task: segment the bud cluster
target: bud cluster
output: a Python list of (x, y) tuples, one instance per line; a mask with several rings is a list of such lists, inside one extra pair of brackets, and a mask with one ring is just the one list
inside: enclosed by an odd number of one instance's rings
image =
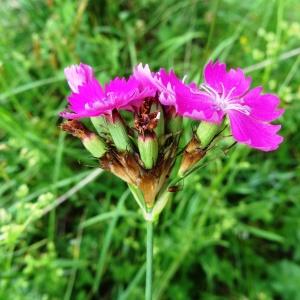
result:
[[(69, 120), (62, 123), (61, 128), (65, 131), (80, 139), (85, 148), (90, 152), (92, 156), (99, 159), (100, 167), (112, 173), (120, 178), (128, 184), (132, 190), (137, 192), (139, 204), (143, 210), (145, 218), (149, 217), (149, 212), (153, 212), (150, 216), (155, 218), (162, 211), (163, 207), (168, 202), (162, 199), (167, 199), (168, 195), (172, 189), (168, 188), (175, 178), (184, 178), (185, 174), (201, 160), (207, 152), (200, 144), (200, 140), (195, 133), (192, 139), (183, 150), (179, 148), (179, 143), (183, 128), (177, 125), (182, 123), (182, 118), (179, 116), (171, 116), (169, 112), (165, 112), (165, 108), (158, 102), (156, 98), (146, 98), (139, 109), (132, 113), (133, 126), (129, 125), (118, 111), (114, 110), (111, 116), (101, 116), (91, 118), (91, 122), (96, 130), (93, 132), (86, 128), (82, 123), (77, 120)], [(171, 174), (176, 161), (179, 161), (180, 167), (177, 174)], [(170, 120), (175, 121), (170, 124)], [(177, 126), (173, 126), (175, 122)]]

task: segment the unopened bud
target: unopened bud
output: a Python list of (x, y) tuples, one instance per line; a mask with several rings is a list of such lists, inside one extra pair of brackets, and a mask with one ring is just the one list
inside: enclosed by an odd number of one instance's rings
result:
[(82, 142), (85, 147), (93, 156), (97, 158), (101, 158), (106, 152), (106, 147), (104, 143), (96, 134), (92, 133), (87, 137), (82, 140)]
[(196, 132), (197, 136), (199, 139), (201, 146), (202, 149), (206, 148), (213, 140), (216, 135), (222, 130), (223, 126), (223, 125), (213, 123), (202, 121), (199, 125)]
[(132, 148), (128, 134), (122, 118), (118, 112), (118, 111), (114, 110), (111, 117), (107, 117), (106, 122), (107, 120), (107, 126), (112, 138), (116, 148), (121, 151), (127, 151), (131, 152)]
[(176, 112), (175, 108), (171, 107), (167, 112), (167, 128), (169, 133), (175, 134), (179, 132), (182, 128), (182, 117), (177, 115)]
[(155, 133), (149, 133), (144, 136), (140, 135), (138, 138), (138, 146), (140, 154), (141, 159), (144, 165), (145, 169), (152, 169), (155, 165), (157, 160), (158, 154), (158, 142)]
[(87, 129), (83, 124), (76, 120), (65, 121), (61, 126), (61, 129), (76, 137), (80, 139), (85, 147), (94, 157), (99, 158), (103, 156), (106, 152), (107, 148), (106, 149), (106, 144), (95, 134)]
[(173, 133), (174, 134), (178, 133), (182, 128), (182, 117), (178, 116), (176, 116), (174, 117), (169, 119), (168, 124), (168, 128), (169, 132)]
[(108, 132), (107, 125), (105, 118), (103, 116), (100, 116), (96, 117), (92, 117), (90, 118), (93, 125), (99, 135), (103, 134)]

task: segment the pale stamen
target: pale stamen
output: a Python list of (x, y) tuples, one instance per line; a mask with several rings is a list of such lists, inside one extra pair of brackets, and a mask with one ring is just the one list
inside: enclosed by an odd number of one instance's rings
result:
[(246, 105), (242, 105), (241, 103), (243, 103), (243, 99), (230, 97), (236, 88), (234, 87), (226, 94), (225, 88), (223, 84), (221, 83), (222, 90), (221, 94), (217, 92), (217, 91), (207, 84), (204, 83), (200, 85), (200, 87), (207, 95), (208, 96), (212, 98), (212, 99), (216, 104), (218, 108), (225, 112), (229, 111), (230, 110), (235, 110), (247, 115), (251, 114), (250, 113), (250, 107)]

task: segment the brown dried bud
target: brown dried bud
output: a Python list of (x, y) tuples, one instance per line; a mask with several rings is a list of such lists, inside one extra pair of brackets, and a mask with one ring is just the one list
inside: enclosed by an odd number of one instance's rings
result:
[(92, 134), (83, 124), (76, 120), (68, 120), (60, 125), (60, 128), (70, 134), (82, 140), (89, 137)]
[(206, 152), (206, 151), (200, 148), (200, 144), (197, 138), (194, 136), (188, 144), (185, 149), (183, 155), (180, 168), (179, 171), (179, 176), (184, 176), (185, 172), (189, 170), (191, 168), (200, 160), (205, 156)]
[(132, 154), (127, 152), (117, 153), (112, 150), (106, 153), (100, 160), (100, 164), (102, 169), (109, 171), (127, 183), (136, 185), (141, 175), (142, 170), (138, 163)]

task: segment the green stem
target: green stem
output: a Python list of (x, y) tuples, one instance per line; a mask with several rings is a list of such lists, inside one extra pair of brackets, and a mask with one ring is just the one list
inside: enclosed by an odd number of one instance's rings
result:
[(146, 283), (145, 296), (145, 300), (152, 300), (152, 287), (153, 259), (153, 222), (149, 221), (146, 221), (147, 234), (146, 247)]

